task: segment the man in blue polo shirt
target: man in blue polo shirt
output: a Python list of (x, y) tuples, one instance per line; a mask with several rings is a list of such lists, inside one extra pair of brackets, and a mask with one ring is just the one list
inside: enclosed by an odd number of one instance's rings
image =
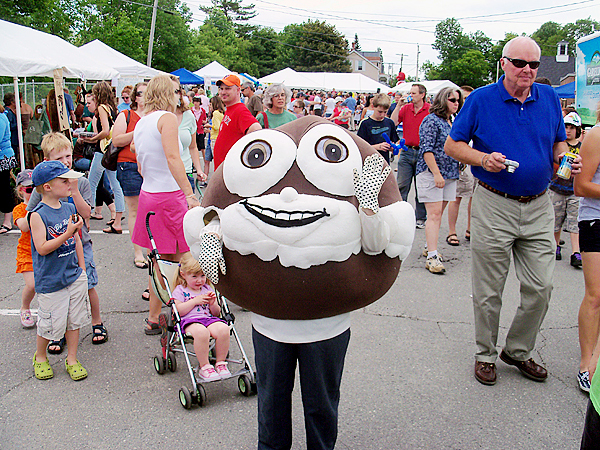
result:
[[(553, 161), (558, 162), (567, 149), (566, 136), (559, 100), (551, 87), (534, 83), (540, 62), (541, 49), (531, 38), (522, 36), (509, 41), (504, 47), (501, 62), (504, 74), (497, 83), (475, 90), (468, 98), (456, 119), (445, 145), (446, 154), (472, 166), (472, 174), (481, 181), (473, 196), (471, 236), (473, 297), (477, 351), (474, 376), (480, 382), (487, 385), (496, 384), (496, 347), (503, 290), (513, 254), (516, 274), (521, 284), (521, 302), (507, 335), (505, 346), (500, 355), (501, 360), (518, 368), (525, 377), (542, 382), (547, 378), (547, 370), (533, 361), (532, 355), (538, 332), (547, 310), (552, 288), (555, 244), (553, 240), (554, 213), (547, 192), (553, 169)], [(519, 167), (512, 173), (506, 170), (506, 160), (518, 161)], [(576, 173), (580, 170), (579, 158), (574, 165)], [(472, 139), (473, 147), (467, 145)]]

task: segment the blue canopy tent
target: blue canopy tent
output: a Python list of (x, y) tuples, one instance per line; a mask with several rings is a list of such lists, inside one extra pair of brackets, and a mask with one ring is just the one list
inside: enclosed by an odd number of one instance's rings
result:
[(555, 91), (559, 98), (566, 99), (576, 98), (575, 97), (575, 81), (568, 83), (555, 88), (554, 87)]
[(255, 84), (255, 86), (258, 86), (260, 84), (259, 80), (245, 73), (240, 73), (239, 75), (242, 77), (246, 78), (246, 79)]
[(204, 79), (197, 75), (184, 68), (181, 68), (177, 70), (170, 73), (179, 77), (180, 84), (184, 85), (187, 84), (204, 84)]

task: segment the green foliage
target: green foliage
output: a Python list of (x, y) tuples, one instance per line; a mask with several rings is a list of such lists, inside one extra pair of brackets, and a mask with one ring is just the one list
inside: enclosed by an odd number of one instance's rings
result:
[(79, 25), (83, 19), (82, 13), (85, 5), (85, 0), (0, 0), (0, 18), (12, 22), (33, 28), (38, 30), (57, 35), (64, 39), (71, 38), (73, 29)]
[(247, 58), (257, 65), (257, 72), (252, 73), (259, 77), (262, 77), (282, 69), (286, 67), (278, 64), (277, 59), (282, 47), (279, 42), (279, 36), (277, 32), (271, 28), (259, 28), (253, 32), (248, 42), (249, 44), (247, 54)]
[(211, 0), (212, 6), (200, 6), (199, 9), (210, 16), (217, 11), (223, 13), (227, 20), (234, 26), (236, 33), (239, 37), (248, 37), (257, 27), (249, 25), (247, 22), (258, 15), (254, 8), (255, 8), (255, 4), (245, 5), (247, 6), (242, 5), (242, 0)]
[(281, 47), (277, 65), (284, 67), (290, 67), (299, 71), (351, 72), (351, 65), (347, 57), (349, 53), (348, 48), (348, 42), (340, 32), (332, 25), (316, 20), (309, 20), (301, 24), (294, 24), (286, 26), (280, 35)]
[(580, 19), (573, 23), (568, 23), (562, 26), (554, 22), (546, 22), (537, 30), (531, 36), (540, 46), (542, 50), (542, 55), (548, 56), (552, 56), (556, 55), (557, 49), (557, 43), (561, 41), (566, 41), (569, 43), (568, 48), (568, 53), (571, 57), (575, 55), (575, 46), (578, 39), (598, 31), (600, 31), (600, 22), (593, 20), (589, 17), (586, 19)]
[(354, 50), (359, 51), (361, 50), (361, 47), (359, 42), (357, 33), (355, 33), (353, 44), (353, 46)]

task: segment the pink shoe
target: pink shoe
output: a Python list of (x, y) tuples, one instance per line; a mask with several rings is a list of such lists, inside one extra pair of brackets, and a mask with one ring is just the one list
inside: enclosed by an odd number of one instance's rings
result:
[(20, 315), (22, 326), (25, 328), (31, 328), (35, 326), (36, 322), (34, 318), (32, 317), (31, 313), (32, 312), (28, 309), (24, 311), (22, 310), (20, 311)]
[(198, 367), (197, 372), (198, 377), (203, 381), (213, 381), (220, 380), (220, 376), (219, 375), (215, 370), (214, 366), (210, 365), (212, 364), (208, 364), (202, 367)]
[(221, 379), (225, 379), (231, 377), (232, 375), (230, 371), (229, 371), (227, 367), (227, 362), (223, 361), (222, 361), (216, 363), (215, 368), (216, 372), (217, 372)]

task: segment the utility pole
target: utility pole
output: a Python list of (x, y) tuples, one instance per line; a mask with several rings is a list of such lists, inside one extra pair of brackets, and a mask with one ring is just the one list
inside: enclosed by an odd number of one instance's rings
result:
[(151, 25), (149, 40), (147, 60), (147, 66), (151, 67), (152, 53), (153, 49), (153, 45), (155, 30), (156, 19), (158, 3), (158, 0), (154, 0)]
[(399, 70), (401, 73), (403, 66), (403, 58), (404, 56), (408, 56), (409, 55), (401, 54), (395, 54), (401, 57), (400, 70)]
[(417, 49), (416, 66), (416, 80), (418, 83), (419, 79), (419, 44), (417, 44)]

